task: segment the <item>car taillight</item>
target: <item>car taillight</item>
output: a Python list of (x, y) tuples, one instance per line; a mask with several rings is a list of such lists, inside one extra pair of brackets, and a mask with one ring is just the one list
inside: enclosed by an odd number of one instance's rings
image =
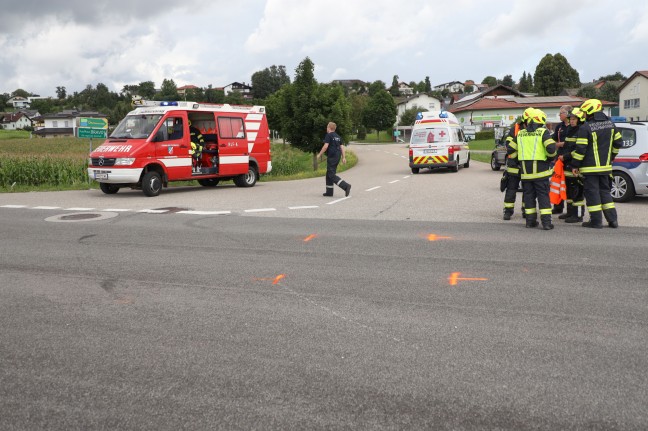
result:
[(448, 154), (449, 156), (454, 155), (455, 149), (455, 147), (453, 146), (449, 146), (448, 149)]
[(639, 159), (642, 161), (648, 161), (648, 153), (645, 153), (641, 155), (640, 154)]

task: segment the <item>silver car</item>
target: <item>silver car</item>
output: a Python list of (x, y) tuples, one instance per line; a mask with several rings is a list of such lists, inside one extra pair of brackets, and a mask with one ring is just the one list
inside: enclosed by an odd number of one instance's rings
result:
[(623, 146), (613, 163), (613, 178), (611, 191), (614, 202), (626, 202), (638, 195), (648, 194), (648, 122), (619, 122), (614, 124), (621, 133), (623, 141)]

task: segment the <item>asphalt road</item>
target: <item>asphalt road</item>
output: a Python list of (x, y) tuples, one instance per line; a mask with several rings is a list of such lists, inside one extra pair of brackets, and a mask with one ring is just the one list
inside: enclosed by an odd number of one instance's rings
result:
[(510, 223), (501, 220), (502, 195), (498, 188), (499, 175), (476, 161), (458, 173), (438, 172), (409, 175), (404, 146), (353, 146), (361, 163), (341, 176), (353, 185), (350, 198), (323, 198), (324, 179), (259, 184), (250, 190), (227, 186), (165, 190), (157, 199), (127, 189), (109, 197), (98, 191), (0, 194), (0, 430), (187, 429), (561, 429), (642, 430), (648, 428), (648, 370), (647, 205), (645, 198), (618, 205), (621, 228), (593, 230), (558, 222), (555, 230), (526, 229), (518, 213)]

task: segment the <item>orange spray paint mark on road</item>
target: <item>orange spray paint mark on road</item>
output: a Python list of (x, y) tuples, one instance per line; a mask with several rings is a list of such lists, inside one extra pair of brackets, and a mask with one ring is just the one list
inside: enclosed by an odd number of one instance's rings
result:
[(312, 234), (303, 239), (304, 242), (308, 242), (317, 237), (317, 234)]
[(276, 276), (273, 282), (273, 286), (274, 285), (278, 284), (281, 279), (285, 278), (285, 274), (281, 274), (277, 276)]
[(457, 285), (458, 280), (459, 281), (486, 281), (489, 279), (485, 278), (470, 278), (460, 277), (461, 273), (459, 272), (452, 272), (448, 278), (449, 284), (452, 286)]
[(430, 241), (435, 241), (441, 239), (451, 239), (451, 237), (445, 236), (441, 236), (434, 234), (429, 234), (426, 238)]

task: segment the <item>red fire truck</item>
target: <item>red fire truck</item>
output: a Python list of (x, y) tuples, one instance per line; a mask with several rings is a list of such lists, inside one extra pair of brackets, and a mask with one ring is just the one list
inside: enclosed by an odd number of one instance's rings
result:
[[(107, 194), (114, 194), (124, 187), (141, 189), (146, 196), (156, 196), (172, 181), (197, 180), (202, 186), (214, 187), (222, 180), (233, 180), (238, 187), (251, 187), (255, 185), (260, 174), (268, 173), (272, 170), (269, 131), (265, 110), (263, 106), (240, 106), (224, 104), (219, 105), (190, 102), (165, 102), (136, 100), (134, 104), (135, 108), (119, 124), (105, 142), (90, 154), (88, 172), (89, 177), (99, 182), (101, 190)], [(192, 149), (191, 130), (197, 129), (204, 138), (203, 150), (199, 152)]]

